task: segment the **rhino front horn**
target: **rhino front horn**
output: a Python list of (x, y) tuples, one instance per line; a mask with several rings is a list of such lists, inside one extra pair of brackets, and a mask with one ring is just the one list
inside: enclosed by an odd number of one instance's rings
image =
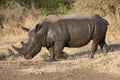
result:
[(21, 48), (18, 48), (13, 45), (12, 46), (13, 50), (14, 49), (19, 53), (21, 53)]

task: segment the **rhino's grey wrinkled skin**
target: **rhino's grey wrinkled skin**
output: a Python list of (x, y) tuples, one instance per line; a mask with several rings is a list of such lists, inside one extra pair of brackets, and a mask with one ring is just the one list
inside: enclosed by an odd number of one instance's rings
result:
[(55, 57), (62, 58), (67, 58), (67, 54), (61, 50), (65, 49), (63, 48), (66, 47), (72, 47), (74, 48), (81, 47), (87, 44), (92, 40), (93, 40), (92, 45), (91, 52), (89, 56), (90, 58), (94, 58), (94, 55), (97, 49), (98, 45), (103, 49), (104, 47), (106, 54), (108, 51), (108, 47), (105, 41), (106, 34), (108, 22), (104, 19), (98, 15), (93, 16), (95, 17), (89, 18), (82, 18), (78, 19), (74, 18), (63, 19), (59, 19), (55, 21), (49, 22), (51, 21), (44, 21), (41, 23), (36, 25), (29, 33), (29, 39), (27, 43), (22, 42), (23, 47), (19, 48), (12, 46), (12, 47), (20, 53), (24, 55), (26, 59), (31, 59), (39, 52), (40, 52), (42, 47), (46, 47), (49, 51), (51, 55), (50, 58), (51, 60), (55, 60), (57, 58)]

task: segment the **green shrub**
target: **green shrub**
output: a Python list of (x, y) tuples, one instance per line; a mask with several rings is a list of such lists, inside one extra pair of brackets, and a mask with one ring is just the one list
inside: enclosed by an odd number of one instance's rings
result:
[(5, 60), (6, 60), (6, 54), (2, 53), (0, 55), (0, 61)]
[(35, 6), (36, 8), (40, 9), (43, 15), (57, 14), (64, 14), (69, 11), (72, 7), (72, 5), (68, 4), (64, 4), (64, 0), (42, 0), (37, 2), (36, 1)]
[(56, 14), (66, 14), (64, 13), (68, 12), (68, 9), (69, 11), (72, 7), (72, 5), (70, 4), (65, 4), (65, 0), (0, 0), (0, 7), (4, 7), (3, 6), (12, 2), (16, 2), (22, 6), (25, 6), (27, 8), (32, 8), (33, 6), (37, 9), (41, 10), (41, 11), (43, 15)]
[(0, 18), (3, 18), (4, 16), (1, 12), (0, 14)]

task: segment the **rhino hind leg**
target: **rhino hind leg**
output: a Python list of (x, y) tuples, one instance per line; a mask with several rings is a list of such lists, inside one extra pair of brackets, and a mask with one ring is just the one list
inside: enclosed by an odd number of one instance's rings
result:
[(103, 41), (100, 41), (99, 45), (104, 52), (103, 51), (104, 55), (107, 55), (108, 51), (108, 46), (105, 41), (106, 40), (101, 40)]
[(95, 41), (93, 38), (92, 49), (91, 47), (91, 52), (89, 56), (90, 59), (94, 58), (94, 55), (97, 50), (99, 42), (99, 39), (95, 39)]
[(104, 55), (107, 55), (108, 53), (108, 45), (105, 43), (103, 47), (104, 51)]
[(108, 51), (108, 47), (105, 41), (105, 36), (102, 38), (98, 38), (100, 37), (93, 39), (93, 42), (90, 55), (89, 57), (90, 59), (94, 58), (94, 55), (97, 50), (99, 44), (99, 46), (100, 46), (103, 51), (104, 49), (104, 55), (107, 55)]

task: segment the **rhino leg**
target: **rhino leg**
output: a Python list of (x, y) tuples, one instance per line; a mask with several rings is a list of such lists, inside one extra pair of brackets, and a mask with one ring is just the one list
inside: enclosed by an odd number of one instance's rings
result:
[(62, 56), (60, 57), (66, 60), (68, 58), (68, 54), (66, 52), (62, 51)]
[(89, 56), (90, 59), (94, 58), (94, 55), (97, 50), (98, 46), (98, 41), (97, 40), (93, 40), (91, 51), (91, 52)]
[(103, 47), (104, 51), (104, 55), (107, 55), (108, 51), (108, 45), (105, 43)]
[(55, 60), (54, 48), (52, 47), (48, 48), (47, 48), (50, 53), (50, 57), (49, 61), (52, 62), (50, 61), (55, 61), (56, 59)]
[(104, 55), (107, 55), (108, 51), (108, 46), (105, 41), (105, 39), (104, 39), (100, 41), (99, 46), (100, 46), (103, 51), (104, 49)]
[(61, 41), (57, 41), (56, 43), (55, 41), (54, 48), (55, 58), (58, 59), (62, 58), (67, 59), (67, 54), (61, 50), (65, 49), (64, 48), (64, 43)]
[(63, 43), (61, 42), (55, 42), (53, 46), (49, 48), (46, 48), (49, 50), (50, 54), (50, 61), (55, 61), (60, 58), (62, 58), (67, 59), (67, 55), (64, 51), (63, 53), (62, 51), (64, 47)]

